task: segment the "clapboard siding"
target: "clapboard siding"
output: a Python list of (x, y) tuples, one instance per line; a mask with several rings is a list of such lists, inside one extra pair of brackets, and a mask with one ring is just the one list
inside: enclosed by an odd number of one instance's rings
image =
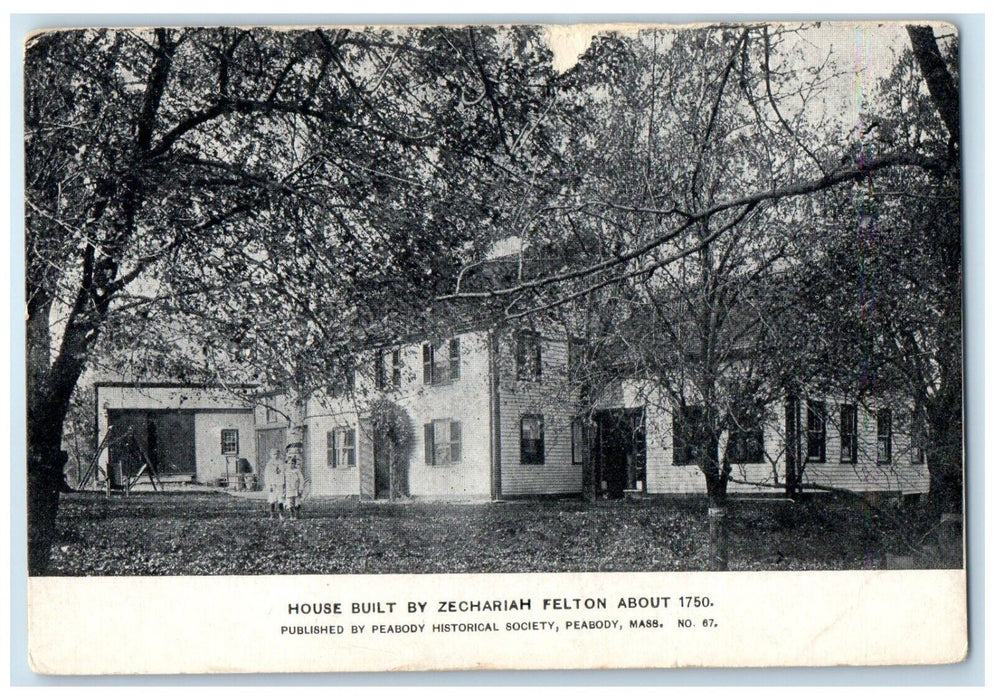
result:
[[(704, 476), (697, 465), (673, 465), (673, 412), (667, 406), (654, 402), (647, 405), (647, 492), (652, 493), (706, 493)], [(780, 404), (771, 408), (769, 420), (764, 424), (764, 443), (769, 462), (752, 464), (733, 464), (731, 476), (740, 483), (730, 482), (727, 489), (731, 493), (751, 493), (777, 491), (784, 488), (784, 445), (782, 433), (776, 421), (776, 415), (783, 415), (783, 408)], [(720, 454), (724, 453), (726, 437), (722, 437), (719, 447)]]
[[(414, 439), (409, 472), (409, 486), (411, 496), (478, 499), (490, 497), (490, 445), (488, 336), (485, 331), (460, 334), (460, 378), (444, 385), (425, 385), (420, 344), (403, 348), (402, 355), (406, 368), (416, 368), (408, 373), (396, 400), (409, 414), (414, 432)], [(461, 422), (461, 457), (458, 463), (446, 465), (426, 465), (424, 424), (443, 419)]]
[[(255, 440), (251, 404), (223, 389), (173, 385), (105, 383), (97, 382), (94, 387), (96, 408), (95, 436), (98, 444), (104, 440), (110, 425), (107, 411), (160, 412), (180, 412), (193, 415), (193, 464), (177, 465), (183, 473), (193, 473), (196, 480), (205, 483), (216, 482), (218, 477), (224, 475), (227, 460), (220, 454), (220, 428), (233, 428), (239, 430), (239, 456), (247, 459), (256, 470)], [(103, 449), (98, 456), (98, 465), (106, 472), (109, 467), (110, 449)]]
[[(902, 402), (880, 401), (874, 406), (858, 405), (858, 461), (854, 464), (840, 462), (839, 400), (824, 398), (829, 416), (826, 422), (826, 461), (822, 463), (806, 462), (802, 481), (811, 484), (857, 492), (927, 493), (929, 478), (927, 466), (913, 464), (909, 428), (909, 406)], [(667, 403), (644, 382), (625, 382), (618, 386), (607, 388), (599, 404), (600, 408), (645, 406), (647, 445), (647, 492), (662, 494), (705, 493), (705, 481), (697, 465), (673, 465), (673, 414)], [(729, 483), (729, 493), (777, 492), (785, 487), (785, 468), (784, 402), (777, 402), (769, 407), (764, 429), (764, 439), (768, 462), (764, 464), (733, 464), (732, 478), (749, 484)], [(888, 464), (877, 463), (876, 406), (892, 409), (892, 461)], [(805, 415), (802, 415), (802, 455), (807, 453), (805, 441)], [(725, 435), (719, 450), (724, 451)]]
[[(312, 495), (337, 496), (356, 495), (360, 494), (360, 472), (366, 468), (371, 457), (362, 448), (360, 437), (361, 431), (355, 407), (346, 398), (333, 398), (317, 397), (308, 402), (306, 421), (307, 429), (306, 436), (309, 458), (309, 471), (312, 482)], [(355, 429), (357, 433), (356, 467), (333, 466), (328, 462), (327, 437), (328, 433), (340, 428)]]
[[(565, 339), (542, 337), (541, 342), (542, 376), (537, 380), (518, 380), (515, 362), (515, 338), (513, 332), (507, 332), (499, 338), (497, 362), (500, 374), (499, 403), (500, 409), (501, 473), (501, 492), (503, 496), (581, 493), (583, 466), (572, 464), (571, 437), (571, 423), (578, 410), (576, 395), (567, 380), (567, 361), (568, 345)], [(544, 425), (544, 464), (521, 464), (520, 419), (526, 415), (542, 415)]]
[(802, 482), (840, 489), (864, 492), (885, 492), (909, 494), (926, 493), (929, 487), (928, 469), (925, 464), (913, 464), (908, 420), (909, 406), (898, 402), (877, 404), (892, 410), (892, 458), (890, 463), (882, 464), (877, 462), (877, 427), (875, 406), (857, 405), (857, 461), (853, 463), (840, 462), (840, 447), (839, 414), (841, 401), (827, 399), (826, 458), (824, 463), (805, 462)]
[[(196, 479), (202, 483), (216, 483), (220, 477), (234, 477), (237, 472), (237, 463), (239, 459), (247, 459), (253, 472), (258, 474), (255, 435), (252, 413), (247, 409), (239, 412), (200, 412), (195, 415), (195, 429)], [(226, 429), (238, 430), (238, 454), (233, 456), (221, 455), (221, 431)]]
[[(402, 368), (400, 385), (381, 391), (375, 389), (372, 374), (373, 358), (357, 371), (355, 389), (347, 395), (332, 397), (317, 397), (309, 401), (306, 420), (310, 452), (313, 456), (312, 493), (316, 495), (360, 495), (364, 498), (374, 497), (374, 464), (372, 428), (367, 417), (370, 403), (382, 397), (390, 399), (406, 412), (413, 432), (408, 474), (410, 496), (477, 499), (490, 496), (489, 396), (489, 365), (486, 332), (460, 334), (460, 378), (445, 384), (425, 385), (423, 376), (421, 343), (400, 347)], [(457, 464), (434, 466), (425, 464), (424, 424), (439, 419), (459, 421), (462, 427), (461, 459)], [(357, 464), (355, 468), (330, 467), (327, 458), (327, 433), (342, 426), (357, 430)], [(278, 407), (285, 405), (285, 396), (270, 398)], [(257, 419), (266, 415), (259, 409)]]

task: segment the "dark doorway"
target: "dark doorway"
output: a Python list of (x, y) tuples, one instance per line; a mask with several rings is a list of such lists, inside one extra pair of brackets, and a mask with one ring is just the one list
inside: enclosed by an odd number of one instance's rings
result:
[(257, 450), (257, 462), (259, 477), (265, 485), (266, 482), (266, 466), (270, 460), (270, 456), (271, 450), (276, 450), (281, 459), (285, 459), (286, 455), (286, 428), (275, 428), (273, 429), (257, 430), (256, 434)]
[(195, 420), (193, 412), (179, 411), (112, 410), (107, 413), (112, 437), (109, 446), (109, 462), (112, 485), (116, 487), (121, 486), (124, 479), (136, 476), (144, 465), (146, 456), (159, 476), (194, 476), (196, 469), (195, 433)]
[(598, 474), (599, 492), (610, 498), (622, 498), (626, 492), (646, 492), (646, 460), (644, 408), (628, 409), (612, 409), (595, 412), (594, 417), (596, 428), (595, 461)]
[(374, 499), (380, 499), (389, 498), (391, 483), (390, 466), (392, 445), (385, 430), (374, 429), (373, 442), (374, 484)]

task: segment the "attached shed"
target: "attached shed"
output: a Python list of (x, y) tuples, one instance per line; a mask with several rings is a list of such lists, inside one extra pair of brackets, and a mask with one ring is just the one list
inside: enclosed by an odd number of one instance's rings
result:
[(113, 486), (121, 486), (125, 478), (136, 476), (147, 460), (151, 462), (161, 479), (171, 481), (195, 481), (201, 483), (218, 483), (219, 479), (235, 476), (240, 460), (247, 460), (253, 473), (257, 471), (256, 450), (252, 406), (228, 391), (214, 387), (184, 385), (171, 383), (99, 382), (95, 385), (96, 411), (96, 442), (101, 447), (98, 464), (109, 475)]

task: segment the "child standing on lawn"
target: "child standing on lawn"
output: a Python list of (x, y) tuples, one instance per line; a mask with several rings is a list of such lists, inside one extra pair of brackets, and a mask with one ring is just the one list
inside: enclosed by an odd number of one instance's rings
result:
[(299, 459), (296, 455), (290, 458), (290, 462), (286, 473), (285, 486), (285, 496), (284, 503), (291, 517), (295, 519), (299, 518), (300, 508), (300, 498), (303, 490), (304, 480), (300, 467)]
[(287, 466), (280, 454), (278, 449), (274, 448), (270, 453), (270, 458), (265, 469), (265, 486), (270, 509), (269, 518), (275, 518), (279, 508), (279, 517), (283, 519), (283, 505), (282, 501), (284, 496)]

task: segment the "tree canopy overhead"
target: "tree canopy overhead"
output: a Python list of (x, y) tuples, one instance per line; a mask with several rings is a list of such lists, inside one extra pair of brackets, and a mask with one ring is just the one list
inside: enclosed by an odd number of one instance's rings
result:
[[(435, 302), (483, 305), (503, 322), (543, 313), (584, 316), (601, 332), (619, 334), (633, 311), (676, 298), (695, 307), (698, 348), (721, 350), (723, 314), (738, 316), (729, 300), (772, 300), (755, 291), (765, 278), (777, 290), (790, 266), (821, 264), (811, 238), (838, 195), (885, 173), (921, 205), (923, 177), (957, 197), (959, 147), (956, 42), (928, 27), (909, 27), (907, 49), (871, 104), (851, 105), (838, 94), (856, 79), (818, 25), (745, 24), (598, 32), (570, 68), (556, 59), (543, 28), (528, 26), (277, 30), (260, 28), (92, 29), (42, 33), (29, 39), (25, 62), (26, 254), (29, 485), (32, 501), (32, 571), (43, 566), (57, 502), (60, 436), (71, 398), (85, 372), (100, 364), (207, 380), (230, 377), (293, 385), (302, 396), (338, 382), (362, 349), (396, 341), (414, 329), (431, 330)], [(495, 243), (523, 253), (518, 275), (486, 288), (461, 288), (461, 272), (493, 254)], [(936, 314), (959, 298), (958, 230), (922, 254), (948, 256)], [(641, 340), (689, 330), (661, 325)], [(642, 357), (675, 359), (657, 344)], [(709, 387), (721, 372), (715, 364), (700, 379)], [(856, 126), (840, 114), (850, 107), (861, 112)], [(935, 225), (952, 230), (957, 224), (939, 215)], [(928, 359), (909, 372), (935, 368)], [(593, 304), (606, 312), (591, 320)]]

